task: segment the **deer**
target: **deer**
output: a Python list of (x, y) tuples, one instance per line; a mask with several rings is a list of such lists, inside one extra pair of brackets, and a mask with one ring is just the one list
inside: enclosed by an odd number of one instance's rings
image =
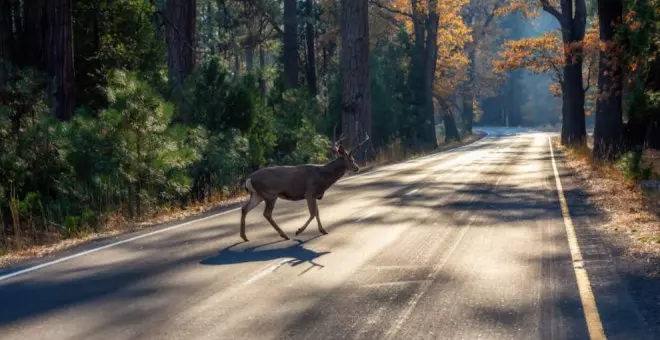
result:
[(323, 165), (308, 164), (291, 166), (272, 166), (256, 170), (246, 179), (245, 188), (250, 193), (250, 198), (242, 207), (240, 235), (244, 241), (248, 242), (245, 229), (246, 215), (263, 201), (265, 201), (264, 217), (284, 240), (289, 240), (289, 238), (272, 218), (272, 214), (277, 198), (292, 201), (306, 200), (310, 216), (303, 226), (296, 231), (295, 236), (299, 235), (305, 230), (312, 220), (316, 218), (319, 232), (324, 235), (328, 233), (323, 227), (320, 218), (317, 200), (321, 200), (327, 190), (350, 170), (355, 173), (360, 170), (353, 156), (355, 151), (370, 139), (367, 133), (365, 138), (351, 150), (346, 150), (343, 145), (343, 135), (339, 140), (335, 139), (337, 126), (335, 126), (333, 140), (330, 150), (335, 155), (335, 159)]

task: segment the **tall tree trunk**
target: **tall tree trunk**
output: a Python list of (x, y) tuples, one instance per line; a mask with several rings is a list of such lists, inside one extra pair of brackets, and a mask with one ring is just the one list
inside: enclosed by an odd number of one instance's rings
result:
[(266, 92), (266, 83), (264, 75), (265, 69), (265, 54), (263, 46), (259, 46), (259, 68), (260, 66), (259, 75), (259, 85), (260, 91), (263, 97), (265, 98)]
[(204, 28), (205, 26), (205, 38), (204, 36), (205, 41), (202, 41), (200, 45), (208, 47), (210, 55), (214, 55), (216, 46), (213, 44), (214, 38), (214, 21), (215, 14), (212, 7), (212, 1), (208, 0), (206, 3)]
[(55, 94), (56, 102), (52, 110), (52, 114), (57, 118), (61, 120), (70, 120), (73, 116), (75, 105), (75, 93), (73, 39), (72, 16), (72, 0), (47, 0), (46, 14), (48, 29), (46, 50), (46, 67), (52, 79), (51, 87)]
[(424, 77), (424, 112), (419, 127), (422, 131), (421, 135), (425, 147), (432, 148), (437, 147), (437, 140), (434, 115), (435, 115), (434, 96), (433, 97), (437, 56), (438, 52), (437, 41), (439, 18), (437, 12), (437, 0), (429, 0), (429, 12), (426, 24), (426, 49)]
[(623, 12), (623, 5), (622, 0), (598, 0), (598, 6), (600, 37), (601, 44), (606, 47), (604, 51), (601, 47), (599, 55), (598, 97), (596, 110), (593, 153), (596, 158), (612, 160), (616, 158), (622, 146), (622, 95), (623, 85), (622, 78), (621, 57), (614, 43), (615, 28), (621, 23)]
[(298, 69), (299, 63), (297, 35), (297, 0), (284, 0), (284, 28), (283, 47), (284, 69), (284, 74), (286, 86), (290, 88), (294, 88), (298, 86)]
[(307, 24), (306, 25), (307, 68), (306, 72), (307, 76), (307, 83), (310, 94), (315, 96), (317, 93), (317, 80), (316, 69), (315, 46), (315, 32), (313, 23), (314, 17), (313, 9), (314, 5), (314, 0), (307, 0), (306, 5)]
[(582, 61), (563, 67), (564, 80), (563, 95), (562, 94), (563, 104), (562, 145), (583, 145), (586, 141), (586, 130), (584, 106), (584, 94), (582, 76)]
[(168, 68), (173, 96), (178, 105), (178, 109), (179, 119), (184, 122), (188, 122), (189, 116), (183, 97), (183, 87), (185, 79), (192, 73), (195, 67), (195, 52), (196, 8), (196, 0), (167, 0), (166, 17), (166, 35), (168, 54)]
[(447, 111), (443, 116), (443, 122), (445, 129), (445, 142), (460, 141), (460, 134), (457, 127), (454, 116), (451, 111)]
[(460, 134), (454, 117), (451, 108), (447, 102), (443, 99), (439, 99), (439, 103), (442, 111), (442, 119), (444, 127), (445, 137), (445, 142), (458, 141), (460, 140)]
[(241, 62), (240, 53), (237, 51), (234, 55), (234, 67), (233, 65), (234, 74), (237, 80), (240, 76), (241, 72)]
[(647, 134), (645, 140), (645, 146), (656, 150), (660, 150), (660, 118), (657, 113), (651, 118), (649, 126), (647, 130)]
[(253, 71), (254, 67), (254, 55), (255, 47), (251, 40), (250, 43), (246, 48), (245, 60), (246, 64), (246, 71), (247, 73), (251, 73)]
[(11, 0), (0, 0), (0, 66), (3, 66), (2, 63), (9, 63), (13, 62), (14, 44), (14, 40), (12, 26), (12, 6)]
[(474, 118), (474, 83), (476, 79), (476, 43), (473, 48), (469, 52), (470, 66), (469, 64), (467, 86), (462, 96), (463, 100), (463, 108), (461, 115), (462, 120), (464, 129), (466, 134), (471, 134), (473, 126)]
[(337, 48), (336, 41), (333, 39), (328, 41), (324, 44), (323, 51), (323, 58), (321, 67), (322, 77), (327, 76), (330, 72), (330, 62), (335, 55)]
[[(346, 136), (347, 144), (349, 148), (359, 142), (367, 133), (371, 135), (371, 100), (370, 75), (368, 9), (368, 0), (343, 0), (341, 16), (341, 37), (342, 43), (340, 59), (341, 67), (342, 91), (341, 107), (342, 115), (342, 131)], [(362, 153), (355, 155), (361, 158)]]
[(426, 79), (428, 75), (426, 72), (427, 65), (426, 60), (427, 56), (426, 41), (426, 22), (427, 18), (423, 10), (419, 0), (410, 0), (412, 15), (414, 43), (410, 53), (411, 60), (408, 77), (409, 97), (407, 100), (411, 107), (412, 118), (415, 123), (415, 129), (412, 130), (413, 135), (407, 137), (419, 144), (425, 144), (428, 142), (425, 137), (423, 124), (426, 119), (425, 105), (427, 103), (425, 99), (427, 84)]
[(473, 91), (469, 90), (463, 94), (463, 105), (461, 114), (463, 123), (464, 133), (467, 135), (472, 134), (472, 132), (474, 121), (474, 102)]
[[(660, 112), (651, 112), (650, 123), (647, 132), (648, 132), (645, 141), (647, 147), (660, 150)], [(655, 59), (651, 63), (649, 74), (646, 84), (646, 90), (657, 92), (660, 91), (660, 52), (656, 51), (655, 54)]]
[[(563, 118), (561, 137), (562, 144), (567, 145), (583, 145), (586, 141), (586, 131), (584, 105), (584, 95), (582, 69), (583, 59), (581, 49), (573, 50), (565, 48), (564, 53), (565, 61), (566, 65), (563, 69), (563, 77), (562, 98), (563, 102), (562, 113), (562, 120)], [(586, 24), (586, 8), (584, 0), (575, 0), (574, 7), (573, 0), (561, 0), (561, 8), (560, 21), (562, 28), (562, 38), (565, 45), (574, 45), (584, 39)], [(575, 13), (573, 16), (573, 7), (575, 8)]]

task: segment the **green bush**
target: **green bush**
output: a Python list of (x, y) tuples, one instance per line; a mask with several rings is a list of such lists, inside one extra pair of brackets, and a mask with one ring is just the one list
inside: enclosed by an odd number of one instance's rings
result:
[(315, 127), (320, 124), (321, 107), (316, 98), (311, 96), (304, 88), (281, 90), (277, 88), (272, 91), (269, 100), (275, 121), (277, 141), (273, 155), (270, 159), (272, 163), (285, 164), (318, 163), (326, 161), (329, 142), (328, 138), (318, 133)]
[(626, 178), (636, 180), (647, 180), (651, 178), (652, 174), (652, 168), (648, 166), (644, 166), (642, 163), (642, 150), (636, 150), (625, 153), (617, 160), (616, 164), (617, 168), (621, 171)]
[(194, 179), (193, 194), (195, 199), (201, 199), (211, 195), (216, 192), (220, 192), (224, 196), (233, 193), (238, 185), (239, 181), (244, 177), (248, 167), (248, 140), (237, 130), (231, 130), (224, 133), (217, 133), (204, 136), (204, 145), (201, 159), (191, 169), (191, 175)]
[[(75, 236), (99, 225), (103, 213), (120, 211), (131, 217), (139, 217), (163, 204), (187, 196), (193, 183), (188, 169), (202, 158), (202, 153), (195, 142), (195, 136), (204, 134), (198, 129), (171, 124), (173, 110), (172, 105), (164, 101), (152, 88), (132, 74), (115, 70), (109, 77), (107, 96), (109, 107), (94, 115), (81, 108), (72, 122), (58, 122), (45, 112), (45, 97), (39, 84), (30, 82), (34, 78), (32, 73), (17, 74), (17, 87), (8, 92), (14, 100), (3, 100), (0, 112), (0, 146), (4, 151), (0, 157), (0, 209), (6, 223), (9, 219), (15, 234), (21, 233), (21, 229), (32, 230), (36, 237), (39, 229), (56, 226), (64, 236)], [(31, 109), (25, 110), (27, 103), (32, 103)]]
[(243, 132), (249, 131), (253, 124), (256, 111), (256, 105), (259, 96), (257, 83), (254, 77), (246, 76), (237, 82), (233, 82), (228, 71), (222, 68), (220, 58), (213, 57), (203, 63), (195, 73), (187, 79), (185, 90), (186, 101), (190, 107), (190, 124), (201, 125), (213, 132), (225, 131), (229, 129), (237, 129)]
[(124, 207), (130, 216), (138, 216), (161, 203), (185, 196), (192, 185), (192, 179), (188, 175), (188, 167), (201, 159), (201, 154), (188, 139), (188, 135), (196, 133), (195, 129), (189, 130), (179, 125), (172, 125), (173, 106), (162, 99), (152, 88), (129, 73), (115, 71), (111, 77), (107, 94), (110, 106), (96, 117), (78, 115), (70, 126), (68, 138), (71, 142), (68, 161), (74, 166), (78, 179), (85, 184), (87, 197), (76, 198), (94, 205), (99, 211), (118, 205)]
[(250, 172), (260, 167), (275, 164), (319, 163), (327, 160), (329, 140), (316, 131), (320, 110), (318, 102), (301, 89), (288, 90), (270, 97), (268, 102), (260, 95), (255, 78), (248, 76), (233, 81), (214, 59), (208, 61), (188, 80), (186, 90), (191, 116), (189, 125), (173, 121), (175, 109), (152, 86), (132, 72), (114, 70), (106, 76), (108, 86), (104, 89), (106, 106), (102, 111), (84, 107), (78, 109), (71, 122), (57, 122), (48, 112), (49, 102), (42, 77), (34, 71), (12, 71), (3, 78), (12, 80), (0, 100), (0, 146), (5, 152), (0, 154), (0, 219), (3, 223), (1, 236), (5, 247), (17, 247), (19, 243), (9, 244), (9, 238), (38, 240), (51, 229), (66, 237), (77, 236), (100, 228), (109, 213), (118, 213), (131, 219), (142, 218), (164, 205), (182, 203), (216, 194), (224, 196), (241, 191), (240, 184)]

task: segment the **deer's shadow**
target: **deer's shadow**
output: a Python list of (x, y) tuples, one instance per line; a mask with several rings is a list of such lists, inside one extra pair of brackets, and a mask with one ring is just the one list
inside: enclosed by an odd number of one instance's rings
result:
[(296, 244), (287, 247), (267, 249), (260, 250), (260, 248), (284, 241), (276, 241), (258, 245), (253, 247), (237, 250), (231, 249), (244, 242), (236, 243), (223, 249), (216, 255), (200, 261), (200, 264), (207, 265), (225, 265), (255, 262), (261, 262), (281, 259), (286, 261), (280, 262), (278, 266), (287, 265), (292, 266), (297, 266), (301, 264), (308, 263), (312, 265), (311, 267), (318, 267), (322, 268), (323, 266), (313, 261), (322, 256), (331, 253), (328, 251), (322, 252), (318, 252), (304, 247), (305, 243), (315, 238), (304, 241), (295, 239)]

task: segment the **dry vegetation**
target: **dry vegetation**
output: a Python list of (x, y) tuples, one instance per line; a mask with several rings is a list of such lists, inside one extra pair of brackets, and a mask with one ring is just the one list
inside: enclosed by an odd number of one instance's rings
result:
[[(599, 162), (593, 159), (589, 148), (575, 149), (564, 148), (555, 143), (567, 154), (567, 163), (575, 171), (585, 184), (584, 188), (588, 193), (590, 202), (605, 212), (608, 216), (608, 223), (599, 227), (608, 233), (625, 254), (635, 260), (651, 263), (660, 263), (660, 191), (652, 191), (644, 190), (632, 179), (627, 178), (615, 164)], [(660, 267), (652, 266), (652, 275), (660, 276)], [(656, 162), (655, 172), (659, 172), (658, 152), (653, 152)], [(652, 152), (645, 152), (647, 157)]]
[[(120, 214), (115, 214), (105, 219), (106, 223), (101, 227), (99, 232), (93, 232), (64, 239), (61, 234), (55, 232), (49, 233), (40, 239), (40, 244), (28, 244), (28, 237), (23, 241), (21, 249), (5, 254), (0, 254), (0, 269), (25, 260), (43, 257), (53, 253), (91, 242), (97, 241), (125, 233), (137, 231), (165, 223), (180, 221), (213, 210), (219, 210), (240, 202), (246, 199), (247, 195), (241, 192), (237, 195), (226, 196), (218, 195), (205, 201), (182, 207), (171, 206), (160, 210), (147, 219), (136, 222), (126, 221)], [(414, 153), (407, 152), (398, 144), (379, 152), (375, 161), (366, 165), (364, 169), (369, 170), (377, 166), (408, 160), (429, 154), (421, 152)], [(480, 131), (465, 137), (459, 142), (441, 144), (435, 152), (449, 149), (474, 142), (484, 136)]]

